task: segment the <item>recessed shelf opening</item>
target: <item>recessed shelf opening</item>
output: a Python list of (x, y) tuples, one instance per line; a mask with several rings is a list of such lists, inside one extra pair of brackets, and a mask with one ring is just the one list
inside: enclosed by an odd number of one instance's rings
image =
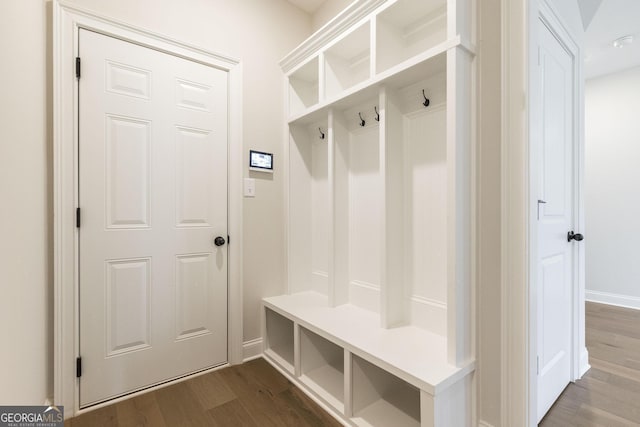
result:
[(329, 221), (329, 212), (327, 208), (329, 201), (328, 174), (328, 137), (327, 120), (308, 125), (290, 126), (290, 175), (296, 178), (289, 181), (290, 231), (289, 241), (290, 255), (290, 288), (291, 292), (315, 291), (326, 295), (328, 291)]
[(288, 79), (289, 83), (289, 114), (292, 115), (303, 111), (319, 102), (319, 62), (317, 56), (315, 58), (291, 74)]
[[(404, 301), (403, 307), (395, 311), (398, 315), (394, 322), (408, 323), (445, 337), (447, 332), (447, 163), (446, 73), (440, 72), (427, 78), (387, 92), (385, 110), (387, 124), (384, 144), (386, 161), (387, 229), (391, 237), (387, 242), (387, 270), (393, 272), (391, 279), (395, 281), (387, 285), (398, 301)], [(423, 91), (428, 95), (431, 102), (426, 108), (423, 104)]]
[(335, 164), (334, 171), (335, 187), (334, 204), (335, 208), (334, 223), (337, 230), (345, 230), (335, 234), (334, 249), (342, 252), (335, 262), (335, 273), (334, 284), (337, 298), (336, 305), (348, 302), (370, 311), (380, 313), (380, 297), (381, 287), (380, 266), (382, 249), (380, 236), (383, 231), (380, 207), (382, 206), (380, 173), (380, 125), (376, 120), (377, 98), (372, 98), (367, 101), (335, 114), (333, 123), (335, 150)]
[(344, 406), (344, 350), (337, 345), (304, 328), (301, 328), (300, 342), (301, 350), (301, 380), (309, 386), (314, 392), (333, 406), (342, 410)]
[(325, 93), (327, 100), (338, 95), (345, 90), (370, 78), (370, 24), (367, 22), (331, 47), (325, 53)]
[(359, 357), (354, 355), (352, 360), (353, 392), (353, 410), (354, 422), (359, 425), (375, 427), (392, 426), (420, 427), (420, 390), (399, 378)]
[(380, 13), (377, 18), (377, 69), (377, 73), (386, 70), (446, 40), (447, 34), (447, 3), (443, 0), (432, 1), (418, 0), (400, 0)]
[(272, 310), (265, 309), (266, 323), (266, 351), (269, 351), (280, 363), (285, 368), (293, 373), (294, 359), (294, 325), (292, 321), (284, 317)]

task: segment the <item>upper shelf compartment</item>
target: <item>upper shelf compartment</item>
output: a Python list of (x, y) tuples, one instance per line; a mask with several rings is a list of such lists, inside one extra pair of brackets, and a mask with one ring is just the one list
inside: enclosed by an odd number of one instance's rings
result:
[(325, 98), (330, 99), (339, 95), (343, 92), (359, 83), (366, 81), (371, 77), (371, 72), (370, 27), (370, 23), (367, 22), (327, 49), (324, 54), (325, 68), (324, 76)]
[(319, 99), (319, 62), (317, 57), (316, 57), (289, 75), (289, 108), (290, 114), (298, 113), (318, 103)]
[(447, 36), (447, 5), (445, 0), (398, 0), (390, 6), (382, 11), (377, 15), (376, 30), (377, 57), (376, 70), (378, 74), (445, 41)]

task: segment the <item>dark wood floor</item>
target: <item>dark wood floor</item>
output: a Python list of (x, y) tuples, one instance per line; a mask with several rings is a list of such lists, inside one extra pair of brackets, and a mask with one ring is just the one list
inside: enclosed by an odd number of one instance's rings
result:
[(185, 426), (256, 427), (281, 426), (302, 427), (341, 426), (336, 421), (261, 358), (250, 362), (204, 375), (102, 408), (66, 421), (65, 426), (77, 427), (136, 426), (171, 427)]
[(540, 425), (545, 427), (592, 426), (616, 427), (621, 426), (640, 426), (640, 310), (628, 309), (593, 303), (587, 303), (586, 312), (586, 340), (591, 368), (583, 378), (568, 386), (543, 420)]
[[(243, 365), (227, 368), (108, 406), (67, 421), (64, 426), (78, 427), (135, 426), (171, 427), (182, 426), (231, 426), (254, 427), (283, 426), (301, 427), (340, 426), (337, 422), (261, 358)], [(542, 421), (540, 426), (549, 427), (590, 426), (616, 427), (621, 426), (640, 426), (640, 310), (626, 309), (587, 302), (586, 315), (586, 343), (589, 350), (591, 369), (582, 379), (569, 385)]]

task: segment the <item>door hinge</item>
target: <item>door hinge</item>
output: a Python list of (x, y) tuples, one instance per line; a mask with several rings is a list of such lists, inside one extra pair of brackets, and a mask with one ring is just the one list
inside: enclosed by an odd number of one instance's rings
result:
[(539, 356), (537, 356), (536, 361), (536, 366), (537, 364), (536, 368), (537, 374), (538, 376), (540, 372), (539, 369)]
[(81, 357), (77, 357), (76, 360), (76, 377), (79, 378), (82, 376), (82, 361)]
[(75, 70), (76, 74), (76, 78), (78, 78), (78, 80), (81, 76), (81, 61), (80, 57), (76, 57)]
[(76, 227), (79, 228), (80, 228), (81, 220), (81, 211), (79, 207), (77, 207), (76, 210)]

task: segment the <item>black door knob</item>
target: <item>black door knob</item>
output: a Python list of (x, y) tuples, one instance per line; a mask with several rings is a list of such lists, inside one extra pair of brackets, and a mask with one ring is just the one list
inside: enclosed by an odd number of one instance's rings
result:
[(571, 240), (581, 241), (585, 238), (584, 237), (583, 235), (579, 233), (574, 233), (573, 231), (569, 231), (567, 235), (567, 241), (570, 242), (571, 242)]
[(219, 236), (214, 239), (214, 244), (217, 246), (223, 246), (226, 242), (224, 238), (220, 236)]

